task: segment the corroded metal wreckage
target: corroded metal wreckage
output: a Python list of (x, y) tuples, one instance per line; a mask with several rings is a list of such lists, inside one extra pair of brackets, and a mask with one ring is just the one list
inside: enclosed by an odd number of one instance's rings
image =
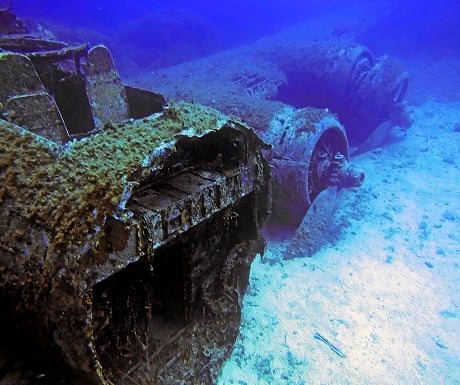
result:
[[(257, 253), (263, 253), (264, 243), (259, 231), (269, 208), (269, 166), (262, 156), (262, 149), (267, 146), (249, 127), (212, 109), (191, 103), (164, 104), (164, 99), (155, 93), (122, 86), (108, 49), (100, 45), (90, 49), (25, 37), (1, 39), (0, 140), (0, 290), (4, 315), (6, 308), (33, 333), (36, 340), (89, 380), (102, 384), (149, 383), (164, 384), (183, 383), (210, 384), (216, 380), (220, 366), (230, 353), (238, 333), (241, 303), (248, 281), (250, 264)], [(8, 367), (2, 367), (2, 375), (7, 377)]]
[[(51, 353), (63, 358), (67, 365), (96, 383), (209, 384), (215, 382), (221, 365), (230, 353), (238, 332), (242, 299), (248, 282), (250, 264), (257, 253), (263, 253), (262, 227), (269, 215), (271, 224), (295, 230), (303, 221), (312, 227), (314, 223), (306, 214), (310, 206), (325, 192), (363, 184), (364, 174), (348, 163), (348, 138), (337, 116), (325, 109), (307, 107), (295, 108), (284, 102), (270, 99), (271, 80), (246, 73), (233, 76), (228, 95), (234, 102), (219, 98), (215, 104), (229, 113), (240, 115), (257, 128), (257, 133), (241, 121), (204, 106), (187, 102), (169, 103), (158, 93), (122, 84), (107, 47), (66, 44), (17, 34), (0, 38), (0, 141), (0, 232), (0, 304), (35, 335), (35, 339)], [(203, 89), (181, 81), (186, 92)], [(308, 242), (320, 243), (320, 236)]]
[[(129, 84), (138, 85), (160, 92), (168, 98), (180, 100), (190, 100), (217, 108), (228, 114), (237, 116), (249, 124), (274, 149), (267, 156), (273, 167), (273, 204), (267, 234), (289, 238), (294, 235), (315, 198), (330, 185), (335, 185), (339, 188), (360, 186), (364, 180), (364, 173), (349, 163), (349, 134), (362, 139), (374, 130), (376, 123), (383, 121), (405, 121), (406, 115), (402, 101), (408, 85), (408, 74), (401, 66), (388, 58), (375, 59), (367, 48), (349, 41), (329, 40), (311, 42), (303, 39), (294, 40), (281, 34), (264, 39), (252, 44), (167, 68), (163, 68), (131, 79)], [(322, 239), (318, 236), (314, 243), (304, 255), (311, 255), (320, 246)], [(304, 228), (313, 236), (314, 232)], [(326, 228), (321, 224), (323, 233)], [(342, 120), (346, 122), (345, 129)]]

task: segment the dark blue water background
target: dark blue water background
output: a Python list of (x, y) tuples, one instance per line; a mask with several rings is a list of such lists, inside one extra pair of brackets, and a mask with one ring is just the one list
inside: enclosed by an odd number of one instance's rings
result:
[[(258, 0), (209, 0), (187, 1), (183, 0), (161, 1), (136, 0), (128, 1), (98, 0), (81, 0), (72, 2), (53, 0), (15, 0), (13, 4), (15, 13), (23, 17), (33, 17), (91, 29), (111, 37), (113, 41), (125, 43), (127, 52), (141, 67), (170, 65), (177, 61), (186, 60), (240, 44), (279, 30), (289, 25), (334, 9), (346, 7), (347, 1), (331, 0), (278, 0), (274, 1)], [(377, 4), (385, 9), (385, 14), (373, 25), (359, 37), (360, 42), (369, 46), (376, 54), (409, 55), (417, 54), (438, 55), (460, 55), (460, 2), (454, 0), (430, 1), (406, 0), (359, 2), (363, 4)], [(162, 59), (150, 60), (149, 49)], [(352, 0), (348, 0), (349, 4), (357, 4)]]

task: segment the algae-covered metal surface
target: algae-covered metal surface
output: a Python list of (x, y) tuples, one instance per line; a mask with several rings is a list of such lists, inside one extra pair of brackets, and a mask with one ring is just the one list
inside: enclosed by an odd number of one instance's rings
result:
[[(269, 210), (270, 168), (261, 153), (267, 146), (248, 126), (213, 109), (190, 103), (167, 103), (161, 95), (149, 91), (123, 85), (109, 51), (103, 46), (89, 47), (39, 39), (32, 36), (13, 35), (0, 38), (0, 137), (0, 305), (3, 316), (0, 327), (17, 330), (0, 340), (1, 384), (45, 382), (120, 384), (169, 384), (173, 383), (212, 384), (216, 379), (221, 365), (230, 353), (237, 336), (241, 311), (241, 300), (247, 285), (251, 261), (257, 253), (263, 252), (264, 242), (259, 231)], [(70, 376), (57, 367), (71, 368)]]
[(143, 169), (155, 158), (154, 150), (160, 146), (171, 151), (173, 144), (172, 137), (179, 134), (184, 128), (190, 128), (190, 135), (202, 135), (212, 127), (220, 127), (225, 121), (224, 116), (215, 111), (194, 105), (184, 105), (167, 108), (164, 114), (151, 116), (140, 120), (110, 125), (103, 131), (88, 138), (71, 142), (62, 149), (47, 141), (41, 139), (31, 133), (8, 124), (4, 121), (0, 122), (2, 132), (1, 145), (5, 150), (1, 160), (5, 168), (0, 189), (1, 201), (12, 197), (22, 210), (21, 215), (28, 219), (34, 218), (49, 227), (56, 229), (56, 235), (51, 242), (53, 247), (65, 247), (66, 243), (80, 239), (93, 227), (100, 224), (101, 218), (108, 212), (118, 212), (122, 214), (122, 208), (118, 206), (133, 185), (132, 175)]
[(163, 112), (140, 119), (107, 125), (103, 131), (61, 146), (6, 121), (0, 119), (0, 218), (0, 262), (2, 295), (21, 299), (15, 305), (18, 319), (28, 317), (38, 338), (56, 346), (70, 366), (100, 383), (124, 383), (128, 375), (140, 383), (172, 383), (173, 379), (186, 379), (190, 383), (210, 383), (233, 345), (238, 330), (241, 299), (246, 285), (250, 262), (263, 247), (258, 231), (266, 212), (268, 168), (261, 155), (262, 141), (247, 127), (211, 109), (187, 103), (165, 106)]

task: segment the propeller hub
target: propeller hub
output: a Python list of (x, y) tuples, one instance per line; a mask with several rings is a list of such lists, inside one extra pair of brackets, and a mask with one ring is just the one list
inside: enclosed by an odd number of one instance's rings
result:
[(363, 171), (358, 169), (352, 164), (348, 161), (342, 153), (337, 152), (334, 156), (329, 168), (329, 175), (328, 180), (331, 185), (335, 185), (339, 187), (359, 187), (364, 183), (365, 175)]

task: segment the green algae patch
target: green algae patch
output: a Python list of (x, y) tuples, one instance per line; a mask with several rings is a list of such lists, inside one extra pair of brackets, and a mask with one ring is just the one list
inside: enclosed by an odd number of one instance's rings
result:
[[(147, 161), (155, 149), (181, 135), (199, 136), (223, 126), (227, 121), (224, 115), (215, 110), (198, 105), (187, 103), (177, 103), (166, 107), (163, 113), (136, 120), (130, 120), (106, 126), (104, 130), (89, 137), (70, 143), (61, 149), (54, 143), (44, 140), (36, 135), (4, 121), (0, 122), (1, 137), (0, 142), (0, 204), (6, 201), (14, 206), (17, 213), (24, 218), (37, 223), (50, 231), (53, 236), (50, 242), (51, 249), (62, 250), (69, 250), (72, 244), (86, 242), (103, 223), (107, 215), (115, 213), (128, 192), (133, 173), (150, 166)], [(5, 245), (9, 243), (5, 237)]]

